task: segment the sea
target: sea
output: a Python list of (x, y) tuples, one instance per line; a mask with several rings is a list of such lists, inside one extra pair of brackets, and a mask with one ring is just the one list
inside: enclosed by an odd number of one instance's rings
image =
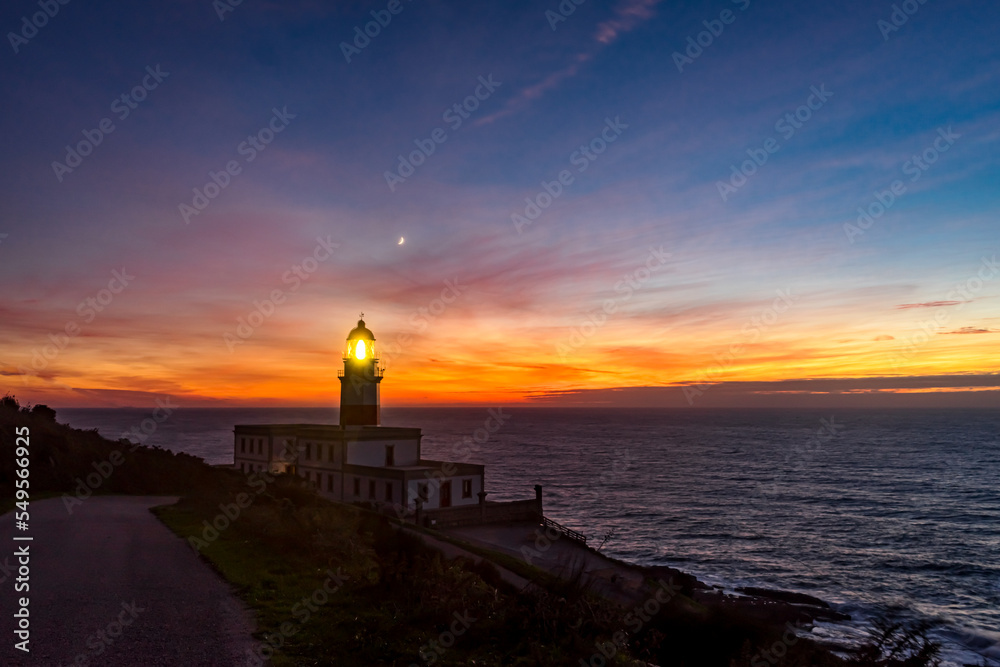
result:
[[(1000, 665), (1000, 410), (561, 409), (557, 408), (384, 408), (383, 425), (423, 428), (423, 457), (485, 464), (489, 500), (533, 499), (535, 485), (542, 485), (545, 515), (588, 536), (589, 543), (615, 558), (643, 565), (670, 565), (730, 591), (742, 585), (803, 592), (820, 598), (853, 617), (851, 622), (818, 624), (813, 631), (818, 638), (843, 646), (861, 641), (871, 619), (883, 615), (933, 622), (933, 636), (944, 644), (943, 665)], [(146, 436), (144, 443), (200, 456), (213, 465), (233, 462), (233, 425), (261, 423), (337, 423), (337, 409), (178, 409)], [(112, 440), (141, 430), (149, 409), (59, 409), (57, 420), (81, 429), (95, 428)]]

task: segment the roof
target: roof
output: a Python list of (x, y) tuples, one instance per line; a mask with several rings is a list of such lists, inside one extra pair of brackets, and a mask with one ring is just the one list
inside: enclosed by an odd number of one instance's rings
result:
[(375, 338), (372, 332), (366, 327), (363, 319), (359, 319), (356, 327), (352, 329), (348, 335), (347, 340), (356, 340), (360, 339), (374, 341)]

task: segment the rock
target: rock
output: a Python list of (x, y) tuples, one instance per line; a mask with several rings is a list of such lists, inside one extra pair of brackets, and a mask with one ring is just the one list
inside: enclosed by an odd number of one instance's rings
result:
[(806, 594), (754, 587), (744, 587), (735, 589), (738, 593), (771, 599), (794, 604), (801, 604), (830, 609), (830, 605), (821, 599)]

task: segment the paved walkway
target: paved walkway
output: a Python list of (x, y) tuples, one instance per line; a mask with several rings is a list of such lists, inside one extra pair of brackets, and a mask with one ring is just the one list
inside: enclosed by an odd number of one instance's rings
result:
[[(481, 562), (484, 558), (450, 543), (420, 532), (404, 528), (407, 533), (421, 539), (425, 545), (439, 552), (447, 560), (452, 560), (460, 557), (471, 561), (477, 564)], [(530, 581), (496, 563), (493, 563), (502, 580), (510, 584), (519, 590), (524, 590), (532, 585)]]
[[(249, 652), (254, 649), (252, 616), (228, 585), (182, 541), (149, 512), (150, 507), (177, 502), (172, 497), (100, 496), (83, 501), (70, 517), (59, 498), (31, 502), (29, 533), (15, 531), (13, 511), (0, 518), (0, 605), (2, 636), (0, 659), (1, 665), (78, 665), (207, 666), (248, 665)], [(16, 599), (26, 594), (14, 591), (18, 564), (13, 552), (24, 544), (30, 545), (30, 655), (14, 648)], [(32, 542), (13, 542), (13, 534), (33, 536)]]
[(643, 575), (638, 571), (592, 551), (578, 543), (550, 529), (548, 533), (534, 521), (509, 524), (493, 524), (446, 529), (446, 532), (458, 538), (516, 557), (562, 578), (570, 578), (579, 571), (584, 581), (590, 584), (595, 591), (614, 601), (627, 605), (643, 600)]
[[(708, 586), (689, 575), (668, 566), (637, 568), (601, 555), (565, 536), (548, 539), (557, 534), (551, 529), (547, 534), (544, 528), (532, 522), (508, 524), (496, 524), (447, 529), (448, 533), (459, 538), (518, 557), (562, 578), (572, 579), (578, 574), (595, 592), (626, 607), (641, 603), (650, 595), (644, 584), (646, 578), (656, 579), (687, 589), (687, 594), (700, 605), (711, 608), (723, 609), (760, 622), (781, 626), (788, 622), (812, 622), (816, 620), (846, 620), (843, 616), (816, 598), (794, 601), (802, 604), (791, 604), (771, 595), (732, 595)], [(790, 595), (779, 591), (770, 591), (782, 595)]]

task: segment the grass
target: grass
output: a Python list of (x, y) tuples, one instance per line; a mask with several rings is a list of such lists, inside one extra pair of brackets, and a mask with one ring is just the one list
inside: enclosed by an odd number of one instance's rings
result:
[[(236, 590), (257, 615), (257, 640), (281, 647), (272, 657), (274, 665), (357, 665), (434, 664), (438, 665), (575, 664), (574, 656), (590, 655), (598, 635), (583, 636), (572, 630), (574, 606), (511, 592), (491, 565), (462, 560), (447, 562), (412, 535), (395, 530), (382, 516), (321, 501), (305, 501), (293, 508), (281, 501), (279, 488), (244, 511), (237, 521), (199, 552)], [(217, 503), (187, 499), (175, 505), (154, 509), (155, 514), (180, 537), (199, 536), (217, 511)], [(429, 646), (450, 630), (456, 616), (477, 619), (446, 650), (432, 651)], [(323, 603), (304, 604), (321, 590), (330, 570), (347, 576), (346, 582)]]
[[(313, 604), (317, 612), (302, 604), (302, 599), (310, 599), (329, 577), (324, 569), (249, 539), (237, 532), (225, 531), (219, 537), (201, 550), (200, 555), (237, 589), (238, 593), (256, 613), (259, 629), (256, 637), (266, 644), (269, 637), (281, 648), (271, 657), (275, 666), (303, 664), (311, 658), (317, 657), (311, 647), (330, 641), (336, 646), (347, 638), (337, 636), (338, 618), (354, 603), (349, 594), (331, 596), (323, 607)], [(212, 517), (188, 504), (158, 507), (151, 510), (180, 537), (201, 536), (203, 529), (202, 521)], [(295, 632), (287, 633), (289, 627)]]

